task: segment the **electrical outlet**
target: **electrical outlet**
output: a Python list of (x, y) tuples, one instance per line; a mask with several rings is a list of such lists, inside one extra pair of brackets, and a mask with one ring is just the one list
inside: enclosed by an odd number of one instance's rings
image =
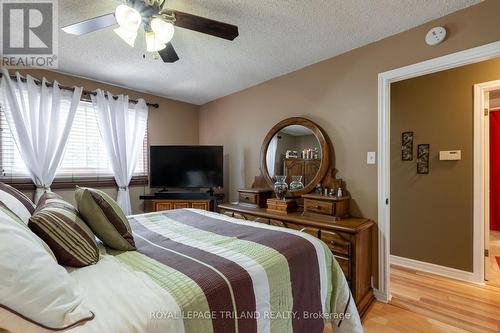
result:
[(367, 163), (368, 165), (372, 165), (376, 164), (376, 152), (368, 152), (367, 155)]

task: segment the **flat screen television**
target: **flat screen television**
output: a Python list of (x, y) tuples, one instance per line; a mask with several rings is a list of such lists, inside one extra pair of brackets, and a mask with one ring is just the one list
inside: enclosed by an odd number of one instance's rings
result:
[(150, 146), (150, 182), (151, 187), (172, 188), (211, 188), (223, 186), (223, 146), (172, 146)]

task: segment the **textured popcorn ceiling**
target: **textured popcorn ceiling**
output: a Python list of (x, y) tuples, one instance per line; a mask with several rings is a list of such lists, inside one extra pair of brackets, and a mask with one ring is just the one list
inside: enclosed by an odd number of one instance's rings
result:
[[(241, 90), (259, 83), (414, 27), (431, 20), (480, 2), (478, 0), (245, 0), (169, 0), (169, 7), (175, 9), (238, 25), (241, 35), (233, 42), (178, 28), (172, 42), (182, 60), (172, 64), (166, 64), (150, 55), (143, 59), (145, 46), (142, 37), (138, 37), (135, 48), (131, 48), (108, 28), (83, 36), (73, 36), (59, 31), (59, 71), (89, 78), (196, 104), (202, 104)], [(59, 23), (61, 27), (82, 20), (114, 11), (119, 2), (112, 0), (59, 0)]]

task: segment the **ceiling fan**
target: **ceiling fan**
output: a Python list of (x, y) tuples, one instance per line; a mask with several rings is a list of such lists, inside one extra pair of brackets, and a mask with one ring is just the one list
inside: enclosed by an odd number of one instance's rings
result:
[(186, 13), (166, 8), (166, 0), (123, 0), (114, 12), (63, 27), (62, 30), (72, 35), (82, 35), (117, 24), (120, 26), (113, 31), (133, 48), (140, 28), (143, 27), (145, 34), (147, 52), (157, 52), (165, 63), (175, 63), (179, 58), (171, 42), (175, 31), (174, 26), (191, 30), (229, 40), (234, 40), (239, 34), (237, 26)]

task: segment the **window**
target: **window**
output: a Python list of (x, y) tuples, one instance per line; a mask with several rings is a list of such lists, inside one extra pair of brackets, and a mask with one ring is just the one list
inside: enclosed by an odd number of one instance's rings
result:
[[(113, 177), (110, 161), (106, 153), (103, 142), (98, 129), (97, 117), (91, 103), (86, 101), (80, 101), (76, 114), (64, 155), (63, 160), (57, 171), (56, 177), (56, 181), (66, 181), (86, 179), (95, 181), (112, 179)], [(0, 167), (2, 172), (1, 177), (4, 180), (29, 179), (29, 174), (17, 148), (6, 119), (4, 112), (0, 110)], [(140, 176), (147, 176), (148, 170), (147, 152), (148, 148), (147, 135), (146, 131), (142, 147), (139, 152), (139, 155), (134, 174), (135, 177)]]

